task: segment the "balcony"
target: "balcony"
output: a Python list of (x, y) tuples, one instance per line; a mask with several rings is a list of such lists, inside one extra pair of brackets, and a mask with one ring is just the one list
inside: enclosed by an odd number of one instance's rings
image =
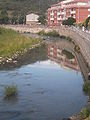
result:
[(62, 18), (60, 17), (58, 17), (57, 20), (62, 20)]
[(51, 46), (50, 51), (53, 51), (55, 49), (52, 47)]
[(76, 11), (71, 11), (71, 14), (76, 14)]
[(49, 54), (53, 56), (54, 55), (53, 52), (49, 52), (51, 53)]
[(66, 20), (66, 17), (63, 17), (63, 20)]
[(67, 13), (65, 12), (61, 12), (62, 15), (65, 15)]
[(52, 16), (55, 14), (52, 12), (49, 14)]
[(50, 18), (51, 21), (55, 19), (54, 18)]
[(58, 50), (57, 48), (57, 52), (60, 53), (63, 51), (59, 49)]
[(57, 12), (57, 15), (61, 15), (61, 12)]

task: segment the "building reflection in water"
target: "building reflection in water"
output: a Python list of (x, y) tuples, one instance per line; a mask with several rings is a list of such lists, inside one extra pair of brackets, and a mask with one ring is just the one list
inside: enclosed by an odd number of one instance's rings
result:
[(79, 71), (79, 67), (78, 62), (75, 56), (70, 52), (64, 49), (60, 49), (58, 45), (52, 43), (48, 43), (47, 45), (48, 57), (50, 60), (54, 61), (59, 64), (62, 65), (60, 66), (64, 68), (76, 70), (78, 72)]

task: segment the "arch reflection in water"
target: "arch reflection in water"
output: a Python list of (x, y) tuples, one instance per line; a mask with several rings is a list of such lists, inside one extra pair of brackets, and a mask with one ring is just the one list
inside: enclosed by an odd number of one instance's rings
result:
[(74, 54), (69, 51), (68, 51), (64, 49), (58, 48), (60, 47), (56, 44), (52, 43), (48, 43), (47, 48), (48, 53), (48, 57), (49, 59), (54, 61), (58, 63), (64, 68), (75, 69), (73, 70), (79, 71), (79, 67), (77, 59)]

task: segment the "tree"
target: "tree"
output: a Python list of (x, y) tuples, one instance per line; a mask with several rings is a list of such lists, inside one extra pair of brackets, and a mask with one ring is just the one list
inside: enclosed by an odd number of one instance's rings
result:
[(67, 25), (67, 20), (63, 20), (62, 23), (63, 25)]
[(90, 29), (90, 21), (89, 19), (88, 25), (88, 29)]
[(44, 15), (40, 15), (42, 16), (39, 16), (38, 20), (41, 24), (45, 25), (46, 23), (46, 16)]
[(17, 16), (12, 16), (11, 21), (12, 24), (17, 24), (18, 23), (18, 19)]
[(19, 18), (19, 24), (24, 24), (25, 22), (25, 15), (20, 15)]
[(12, 11), (11, 18), (11, 23), (13, 24), (17, 24), (18, 22), (18, 13), (14, 11), (13, 13)]
[(68, 25), (69, 26), (74, 25), (74, 24), (76, 21), (76, 19), (72, 17), (67, 18), (69, 19), (63, 21), (62, 24), (64, 25)]
[(0, 14), (0, 24), (7, 24), (9, 20), (7, 11), (6, 10), (2, 10)]
[(70, 25), (74, 25), (74, 24), (76, 21), (76, 19), (72, 17), (69, 17), (67, 21), (67, 24)]
[(88, 28), (88, 25), (90, 18), (89, 16), (85, 21), (84, 23), (84, 27), (87, 28)]

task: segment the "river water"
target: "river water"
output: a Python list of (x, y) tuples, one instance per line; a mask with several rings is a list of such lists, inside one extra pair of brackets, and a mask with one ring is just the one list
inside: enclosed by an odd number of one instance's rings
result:
[[(42, 51), (39, 51), (38, 56), (35, 56), (35, 54), (33, 54), (34, 58), (34, 62), (32, 61), (31, 63), (29, 62), (17, 68), (15, 68), (7, 70), (1, 70), (0, 73), (0, 120), (62, 120), (63, 118), (67, 118), (80, 112), (81, 109), (87, 105), (87, 97), (83, 92), (82, 88), (84, 81), (80, 70), (77, 64), (77, 62), (75, 62), (75, 58), (73, 58), (73, 64), (72, 68), (70, 62), (72, 55), (71, 57), (67, 59), (67, 63), (64, 62), (65, 56), (61, 58), (62, 62), (59, 62), (48, 55), (52, 55), (52, 51), (50, 54), (49, 53), (44, 53), (44, 56)], [(4, 100), (5, 93), (4, 95), (5, 86), (7, 86), (8, 85), (17, 85), (18, 95), (8, 100)], [(34, 57), (38, 57), (38, 59), (36, 58)], [(28, 57), (29, 59), (29, 54)]]

